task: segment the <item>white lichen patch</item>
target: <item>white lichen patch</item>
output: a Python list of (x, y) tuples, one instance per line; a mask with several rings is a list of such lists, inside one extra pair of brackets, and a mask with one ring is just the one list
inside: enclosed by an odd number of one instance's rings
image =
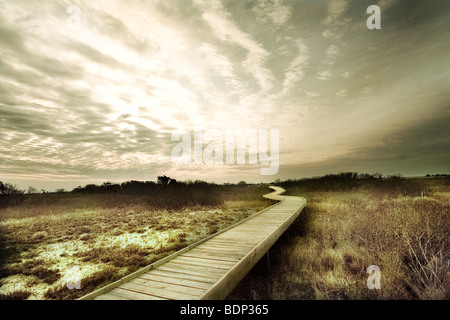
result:
[[(50, 287), (46, 284), (39, 284), (35, 283), (36, 278), (33, 276), (26, 276), (21, 274), (19, 275), (13, 275), (6, 278), (2, 279), (3, 284), (0, 288), (0, 294), (8, 294), (14, 292), (22, 291), (31, 293), (31, 295), (28, 299), (32, 300), (35, 299), (42, 299), (42, 294)], [(29, 285), (32, 283), (34, 285)]]

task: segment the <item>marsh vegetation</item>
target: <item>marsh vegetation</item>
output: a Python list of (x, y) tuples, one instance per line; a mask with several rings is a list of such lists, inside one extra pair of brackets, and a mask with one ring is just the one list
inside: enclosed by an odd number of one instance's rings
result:
[[(263, 186), (233, 185), (225, 186), (213, 185), (200, 182), (169, 184), (159, 184), (140, 182), (129, 182), (122, 185), (106, 184), (99, 186), (91, 185), (68, 192), (23, 195), (23, 199), (0, 210), (0, 299), (74, 299), (114, 281), (226, 227), (237, 222), (262, 209), (269, 204), (262, 200), (262, 196), (268, 189)], [(77, 266), (81, 279), (81, 290), (71, 290), (66, 286), (72, 266)]]
[[(398, 176), (385, 179), (347, 175), (343, 176), (333, 176), (295, 181), (287, 181), (280, 184), (291, 194), (307, 197), (308, 204), (297, 220), (270, 250), (270, 270), (264, 257), (228, 298), (230, 299), (417, 299), (450, 299), (450, 180), (446, 178), (402, 179)], [(370, 265), (378, 265), (381, 271), (381, 290), (369, 290), (366, 284), (369, 274), (365, 273)]]

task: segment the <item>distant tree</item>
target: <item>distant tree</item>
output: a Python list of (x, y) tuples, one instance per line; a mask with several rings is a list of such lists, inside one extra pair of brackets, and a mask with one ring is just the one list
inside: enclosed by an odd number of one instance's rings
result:
[(116, 193), (121, 189), (121, 185), (117, 184), (114, 184), (110, 182), (104, 182), (102, 188), (103, 186), (104, 191), (108, 193)]
[(247, 185), (246, 181), (240, 181), (239, 180), (238, 185)]
[(8, 183), (4, 183), (0, 181), (0, 195), (13, 195), (24, 194), (24, 191), (19, 189), (17, 189), (17, 187)]
[(29, 186), (27, 192), (29, 194), (35, 194), (39, 193), (38, 189), (35, 188), (31, 186)]
[(382, 179), (383, 178), (383, 174), (379, 173), (375, 173), (374, 172), (373, 177), (377, 179)]
[(72, 190), (73, 193), (79, 193), (83, 191), (83, 188), (80, 186), (77, 187)]
[(164, 175), (165, 176), (158, 176), (157, 179), (157, 183), (161, 185), (168, 185), (172, 179), (171, 178)]
[(56, 189), (55, 192), (58, 193), (64, 193), (67, 191), (63, 188), (58, 188), (60, 189)]
[(0, 207), (5, 207), (18, 204), (22, 202), (25, 198), (24, 193), (26, 193), (22, 190), (17, 189), (16, 187), (8, 183), (4, 183), (0, 181)]
[(358, 173), (354, 172), (342, 172), (338, 174), (338, 177), (344, 179), (354, 179), (358, 178)]

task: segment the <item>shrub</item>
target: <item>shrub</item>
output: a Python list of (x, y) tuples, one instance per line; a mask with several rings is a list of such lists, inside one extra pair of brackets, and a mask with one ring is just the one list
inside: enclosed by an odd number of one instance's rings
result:
[(0, 294), (0, 300), (26, 300), (31, 294), (30, 292), (22, 291), (17, 291), (15, 292), (14, 292), (6, 294)]
[(25, 200), (24, 191), (18, 189), (14, 186), (10, 184), (6, 183), (4, 183), (0, 181), (0, 208), (4, 208), (15, 205), (19, 204)]

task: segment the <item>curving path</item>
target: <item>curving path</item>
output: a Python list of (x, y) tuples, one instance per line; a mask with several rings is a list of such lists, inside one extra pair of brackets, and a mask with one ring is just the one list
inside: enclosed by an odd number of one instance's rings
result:
[(111, 284), (79, 299), (82, 300), (94, 299), (99, 300), (146, 300), (161, 299), (170, 300), (225, 299), (242, 279), (295, 220), (306, 205), (306, 198), (291, 196), (282, 196), (285, 190), (279, 187), (272, 186), (273, 191), (263, 197), (278, 203), (259, 212), (240, 222), (175, 253)]

